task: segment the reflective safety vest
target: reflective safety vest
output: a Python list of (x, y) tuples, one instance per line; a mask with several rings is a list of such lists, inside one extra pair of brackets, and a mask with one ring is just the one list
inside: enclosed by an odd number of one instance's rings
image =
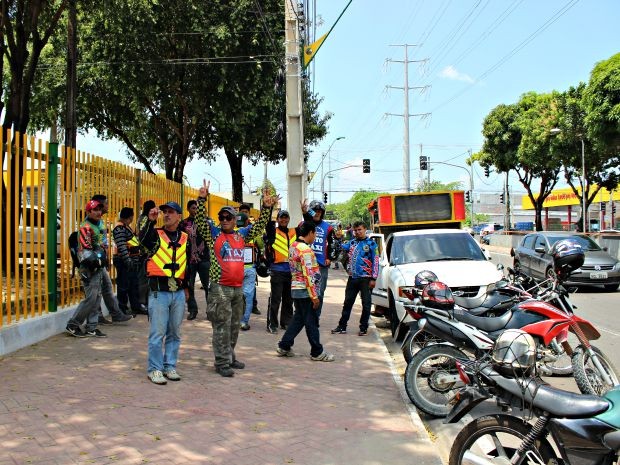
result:
[(152, 277), (170, 277), (184, 280), (187, 262), (187, 246), (188, 236), (185, 232), (177, 231), (178, 237), (178, 241), (173, 243), (163, 229), (156, 229), (160, 239), (160, 245), (155, 254), (147, 261), (147, 276)]
[(288, 228), (288, 233), (284, 233), (283, 231), (276, 227), (275, 238), (272, 246), (274, 253), (274, 263), (279, 263), (288, 262), (289, 250), (291, 244), (295, 241), (296, 237), (295, 228)]

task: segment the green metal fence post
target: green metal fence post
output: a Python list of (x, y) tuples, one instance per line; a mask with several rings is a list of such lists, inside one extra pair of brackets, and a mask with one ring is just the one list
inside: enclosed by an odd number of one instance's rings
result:
[(58, 304), (57, 299), (57, 240), (58, 236), (57, 221), (57, 206), (58, 142), (49, 142), (49, 151), (46, 165), (47, 183), (47, 191), (46, 196), (47, 200), (46, 215), (46, 239), (47, 243), (46, 258), (47, 283), (48, 293), (48, 312), (56, 312)]

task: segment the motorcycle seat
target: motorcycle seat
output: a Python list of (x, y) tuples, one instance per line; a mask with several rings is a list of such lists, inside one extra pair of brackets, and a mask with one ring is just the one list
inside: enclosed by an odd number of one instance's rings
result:
[(454, 318), (462, 322), (473, 326), (484, 331), (489, 332), (497, 331), (505, 327), (512, 316), (512, 311), (507, 311), (502, 315), (495, 317), (490, 317), (476, 316), (465, 310), (458, 309), (454, 309), (453, 314)]
[(468, 309), (474, 309), (482, 306), (488, 295), (484, 294), (482, 296), (476, 297), (460, 297), (454, 296), (455, 304), (461, 307)]
[(535, 408), (548, 412), (554, 417), (567, 418), (584, 418), (591, 417), (606, 411), (610, 406), (607, 400), (598, 396), (575, 393), (552, 387), (538, 378), (507, 378), (490, 368), (483, 368), (483, 372), (493, 379), (501, 388), (518, 397), (523, 399)]

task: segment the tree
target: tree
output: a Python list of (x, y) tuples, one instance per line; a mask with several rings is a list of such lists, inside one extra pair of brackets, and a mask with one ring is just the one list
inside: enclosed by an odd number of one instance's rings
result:
[(442, 183), (441, 181), (433, 180), (429, 183), (428, 180), (421, 180), (415, 189), (415, 193), (416, 192), (444, 191), (461, 190), (464, 184), (460, 181), (456, 181), (447, 183)]
[[(494, 165), (499, 172), (515, 171), (520, 182), (524, 186), (531, 201), (535, 208), (536, 228), (542, 231), (542, 205), (557, 183), (562, 165), (560, 155), (554, 148), (551, 139), (553, 135), (548, 131), (557, 125), (557, 111), (556, 94), (538, 94), (531, 92), (523, 95), (517, 104), (502, 104), (497, 106), (486, 116), (483, 125), (484, 142), (482, 150), (473, 156), (483, 166)], [(538, 192), (534, 194), (534, 181), (540, 181)]]
[[(5, 114), (1, 125), (4, 137), (10, 129), (25, 134), (28, 128), (30, 119), (32, 89), (35, 82), (40, 57), (56, 28), (67, 5), (67, 0), (0, 0), (0, 75), (2, 79), (0, 90), (0, 114)], [(12, 185), (23, 186), (24, 157), (17, 156), (12, 158), (8, 171)], [(19, 208), (21, 192), (7, 192), (5, 184), (2, 181), (2, 217), (6, 217), (6, 207), (8, 203)], [(4, 258), (2, 266), (5, 270), (6, 263), (13, 260), (15, 251), (11, 250)], [(5, 228), (16, 231), (15, 219), (11, 217)], [(5, 166), (6, 154), (2, 147), (0, 160), (1, 166)]]
[(358, 221), (364, 221), (370, 229), (370, 214), (368, 210), (368, 204), (382, 194), (376, 191), (360, 190), (362, 191), (355, 192), (349, 200), (345, 202), (332, 205), (336, 218), (341, 221), (344, 225)]
[[(564, 171), (566, 180), (576, 197), (581, 199), (581, 193), (578, 188), (582, 189), (586, 197), (586, 207), (585, 214), (602, 187), (612, 191), (618, 184), (619, 175), (616, 169), (618, 162), (618, 153), (612, 150), (605, 150), (605, 146), (600, 143), (594, 143), (586, 131), (585, 124), (587, 113), (584, 95), (587, 88), (583, 82), (576, 87), (571, 87), (566, 91), (558, 96), (559, 114), (558, 127), (561, 131), (557, 134), (556, 143), (557, 149), (563, 153)], [(582, 148), (586, 168), (585, 179), (582, 167)], [(578, 222), (579, 228), (583, 223), (583, 216)]]

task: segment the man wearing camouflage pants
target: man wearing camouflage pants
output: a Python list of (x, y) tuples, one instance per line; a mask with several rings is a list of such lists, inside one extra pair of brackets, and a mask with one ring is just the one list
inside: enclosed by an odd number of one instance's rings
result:
[(196, 220), (199, 234), (208, 246), (211, 259), (210, 280), (207, 305), (207, 317), (212, 324), (213, 330), (212, 340), (216, 371), (223, 377), (234, 377), (234, 369), (243, 369), (245, 364), (236, 359), (234, 350), (239, 332), (241, 319), (244, 309), (244, 299), (242, 286), (244, 274), (244, 258), (246, 243), (262, 235), (273, 205), (278, 201), (278, 197), (263, 191), (263, 205), (259, 219), (253, 224), (235, 230), (237, 212), (233, 206), (223, 206), (218, 213), (219, 227), (207, 219), (205, 206), (208, 193), (208, 185), (205, 181), (199, 192), (198, 209)]

